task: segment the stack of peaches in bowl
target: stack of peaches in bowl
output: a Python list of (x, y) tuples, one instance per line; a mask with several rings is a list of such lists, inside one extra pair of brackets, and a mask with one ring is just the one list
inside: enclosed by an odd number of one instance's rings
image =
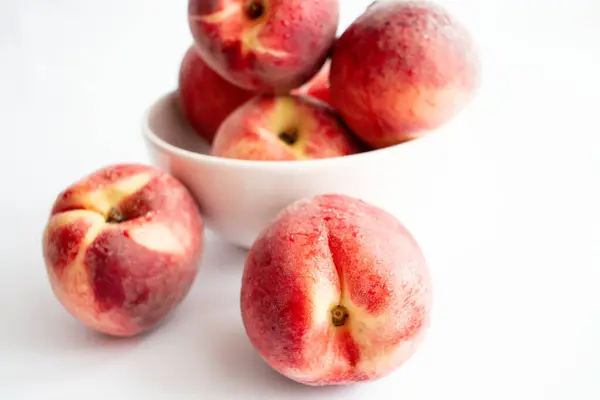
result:
[(455, 129), (451, 123), (473, 96), (479, 80), (478, 58), (468, 31), (445, 10), (432, 3), (375, 2), (337, 38), (339, 7), (337, 0), (312, 1), (289, 0), (247, 2), (193, 1), (189, 2), (189, 25), (195, 41), (181, 62), (178, 89), (153, 105), (143, 128), (154, 162), (174, 175), (188, 186), (199, 203), (208, 226), (228, 241), (248, 248), (268, 222), (287, 205), (298, 199), (325, 193), (339, 193), (358, 197), (389, 210), (399, 216), (409, 215), (427, 201), (428, 187), (442, 178), (444, 153), (448, 151)]
[(426, 259), (412, 234), (401, 221), (429, 200), (429, 187), (444, 177), (443, 156), (460, 130), (454, 122), (477, 92), (480, 70), (478, 54), (468, 30), (446, 9), (429, 1), (375, 1), (337, 37), (341, 7), (338, 0), (188, 0), (188, 22), (193, 42), (181, 62), (178, 88), (153, 104), (144, 119), (143, 134), (154, 166), (124, 164), (105, 167), (64, 190), (57, 199), (44, 234), (44, 254), (52, 288), (64, 307), (85, 325), (110, 335), (131, 336), (154, 329), (186, 296), (198, 272), (205, 245), (204, 228), (209, 228), (230, 243), (249, 249), (243, 273), (240, 302), (244, 326), (252, 345), (269, 365), (287, 377), (308, 385), (343, 384), (382, 378), (409, 359), (423, 338), (431, 316), (432, 288)]

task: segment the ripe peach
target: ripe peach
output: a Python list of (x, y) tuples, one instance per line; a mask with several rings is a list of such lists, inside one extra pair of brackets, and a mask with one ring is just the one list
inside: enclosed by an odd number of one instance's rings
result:
[(231, 82), (248, 90), (284, 94), (302, 85), (318, 72), (324, 62), (335, 39), (339, 18), (339, 0), (321, 0), (317, 1), (295, 0), (189, 0), (188, 7), (189, 24), (192, 35), (201, 54), (211, 68)]
[(293, 380), (309, 385), (347, 384), (378, 379), (390, 373), (411, 358), (424, 338), (429, 324), (432, 299), (432, 290), (428, 267), (419, 246), (408, 230), (388, 212), (358, 199), (342, 195), (328, 194), (298, 201), (287, 207), (257, 239), (251, 248), (244, 267), (241, 291), (241, 311), (246, 333), (261, 357), (275, 370)]
[(179, 75), (179, 102), (183, 113), (189, 123), (199, 135), (211, 143), (222, 121), (239, 106), (254, 96), (255, 94), (232, 84), (213, 71), (204, 61), (196, 49), (192, 45), (186, 53), (181, 63)]
[(324, 158), (342, 156), (357, 153), (360, 147), (339, 119), (334, 110), (323, 102), (301, 95), (279, 95), (263, 94), (252, 99), (244, 104), (235, 111), (223, 122), (216, 135), (212, 149), (212, 155), (221, 157), (251, 160), (294, 160)]
[(479, 58), (468, 30), (448, 12), (440, 6), (428, 1), (376, 1), (346, 29), (334, 46), (330, 76), (332, 103), (347, 124), (356, 134), (373, 147), (380, 148), (404, 142), (418, 137), (450, 120), (469, 103), (479, 83)]
[(331, 105), (330, 96), (329, 74), (330, 70), (330, 60), (327, 60), (321, 69), (311, 80), (300, 87), (292, 91), (292, 94), (298, 94), (307, 95)]
[(196, 276), (204, 245), (203, 223), (197, 207), (187, 189), (177, 180), (153, 167), (135, 164), (122, 164), (104, 167), (74, 183), (58, 196), (52, 208), (43, 236), (43, 254), (49, 279), (53, 292), (64, 308), (83, 324), (97, 331), (116, 336), (133, 336), (156, 327), (186, 296)]

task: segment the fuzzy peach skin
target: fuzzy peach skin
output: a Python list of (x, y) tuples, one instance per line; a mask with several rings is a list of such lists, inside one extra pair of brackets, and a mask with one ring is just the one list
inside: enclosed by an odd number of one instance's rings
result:
[(325, 61), (336, 36), (339, 19), (339, 0), (321, 0), (317, 1), (297, 0), (188, 0), (189, 27), (198, 48), (203, 57), (211, 68), (231, 82), (248, 90), (281, 94), (286, 93), (302, 85), (318, 72)]
[(430, 319), (432, 299), (432, 286), (426, 261), (415, 239), (397, 219), (385, 211), (358, 199), (342, 195), (329, 194), (299, 201), (287, 207), (257, 239), (248, 254), (243, 274), (241, 293), (241, 311), (245, 330), (252, 344), (261, 356), (273, 369), (295, 381), (312, 386), (348, 384), (379, 379), (389, 374), (411, 358), (424, 338)]
[(358, 144), (331, 107), (322, 102), (303, 95), (280, 95), (263, 94), (248, 101), (231, 114), (222, 124), (217, 133), (211, 151), (211, 155), (228, 158), (269, 161), (287, 161), (336, 157), (354, 154), (360, 151)]
[(133, 336), (153, 329), (185, 298), (196, 276), (204, 246), (203, 223), (197, 207), (188, 191), (178, 180), (150, 166), (134, 164), (123, 164), (104, 167), (74, 183), (58, 195), (43, 234), (43, 254), (50, 283), (54, 294), (66, 310), (83, 324), (97, 331), (114, 336)]
[(307, 95), (331, 105), (330, 96), (329, 74), (330, 70), (330, 60), (327, 60), (321, 69), (311, 80), (300, 87), (292, 91), (292, 94), (298, 94)]
[(386, 147), (417, 138), (446, 123), (459, 113), (472, 99), (479, 84), (480, 65), (477, 51), (468, 30), (447, 11), (440, 6), (428, 1), (376, 1), (347, 28), (336, 43), (333, 51), (330, 74), (331, 102), (351, 129), (367, 143), (376, 148)]
[(190, 46), (181, 63), (179, 75), (179, 103), (182, 111), (187, 120), (194, 130), (209, 143), (212, 143), (217, 130), (224, 119), (239, 106), (254, 96), (255, 93), (243, 89), (230, 83), (215, 72), (205, 63), (194, 46)]

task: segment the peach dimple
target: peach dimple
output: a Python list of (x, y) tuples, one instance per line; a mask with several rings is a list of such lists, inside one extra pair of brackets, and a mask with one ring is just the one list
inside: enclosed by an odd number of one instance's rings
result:
[(294, 203), (285, 209), (259, 237), (251, 248), (244, 269), (241, 293), (241, 308), (244, 325), (251, 342), (266, 362), (283, 375), (302, 383), (310, 385), (345, 384), (382, 378), (411, 358), (424, 336), (429, 322), (431, 302), (431, 285), (427, 264), (415, 240), (402, 224), (385, 211), (357, 199), (341, 195), (321, 195)]

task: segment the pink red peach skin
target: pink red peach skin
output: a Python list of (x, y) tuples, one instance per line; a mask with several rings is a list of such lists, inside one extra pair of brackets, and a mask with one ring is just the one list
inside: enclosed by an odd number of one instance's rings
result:
[(120, 164), (100, 169), (68, 187), (56, 199), (43, 235), (43, 254), (52, 290), (65, 309), (83, 324), (97, 331), (114, 336), (134, 336), (154, 328), (185, 298), (196, 276), (204, 246), (203, 223), (195, 202), (184, 186), (171, 176), (152, 167), (135, 164)]
[(210, 144), (223, 120), (239, 106), (254, 96), (254, 93), (243, 89), (230, 83), (215, 72), (204, 62), (195, 47), (191, 46), (186, 53), (181, 63), (179, 77), (179, 102), (183, 113), (187, 120), (194, 130)]
[(300, 383), (314, 386), (347, 384), (378, 379), (387, 375), (411, 358), (424, 338), (430, 319), (432, 299), (432, 287), (427, 263), (415, 239), (399, 221), (384, 210), (357, 199), (342, 195), (322, 195), (299, 201), (286, 208), (258, 238), (249, 252), (243, 274), (241, 293), (241, 309), (244, 326), (250, 341), (264, 360), (278, 372)]
[(295, 0), (189, 0), (188, 7), (189, 24), (192, 35), (201, 54), (211, 68), (231, 82), (247, 90), (283, 94), (287, 93), (305, 83), (318, 72), (325, 61), (335, 38), (339, 20), (339, 0), (321, 0), (317, 1)]
[(330, 60), (327, 60), (321, 69), (310, 81), (293, 91), (292, 94), (297, 94), (306, 95), (331, 105), (330, 94), (329, 74), (330, 70)]
[(263, 94), (248, 101), (231, 114), (222, 124), (215, 138), (211, 154), (219, 157), (249, 160), (276, 161), (302, 160), (345, 156), (359, 152), (359, 145), (331, 107), (322, 102), (303, 95), (285, 95), (279, 96)]
[(352, 130), (367, 143), (376, 148), (391, 146), (419, 137), (449, 121), (470, 102), (478, 85), (479, 79), (479, 59), (470, 35), (466, 28), (441, 6), (428, 1), (376, 1), (346, 29), (334, 47), (330, 75), (332, 103)]

